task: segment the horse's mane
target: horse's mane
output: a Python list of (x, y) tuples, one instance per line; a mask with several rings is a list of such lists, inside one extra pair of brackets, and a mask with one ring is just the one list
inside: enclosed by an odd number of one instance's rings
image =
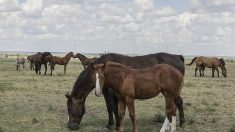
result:
[(110, 61), (108, 61), (106, 65), (106, 68), (108, 66), (121, 68), (126, 67), (126, 66), (119, 63), (114, 62)]
[(222, 65), (226, 65), (224, 60), (225, 59), (221, 58), (219, 60)]
[[(76, 95), (78, 92), (79, 87), (78, 86), (84, 83), (87, 83), (87, 80), (90, 80), (89, 76), (90, 77), (91, 77), (93, 69), (92, 70), (92, 66), (95, 64), (98, 64), (104, 61), (102, 60), (105, 60), (106, 54), (103, 55), (99, 58), (93, 62), (89, 64), (87, 68), (82, 71), (78, 77), (73, 87), (73, 89), (71, 93), (71, 95), (72, 97)], [(82, 89), (79, 94), (80, 94), (79, 97), (83, 97), (83, 93), (84, 94), (86, 93), (81, 91), (83, 90), (83, 89)], [(84, 88), (86, 88), (87, 87), (82, 87)], [(84, 89), (84, 91), (87, 90), (85, 89)], [(80, 88), (82, 88), (81, 86)]]

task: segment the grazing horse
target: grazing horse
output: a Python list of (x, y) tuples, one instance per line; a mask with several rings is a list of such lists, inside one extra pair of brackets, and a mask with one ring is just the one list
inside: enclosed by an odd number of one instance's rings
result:
[[(93, 78), (92, 77), (92, 73), (93, 75), (94, 71), (91, 67), (91, 65), (103, 63), (105, 63), (109, 61), (117, 62), (130, 67), (140, 69), (151, 67), (157, 64), (167, 64), (171, 65), (177, 69), (183, 74), (185, 73), (184, 60), (183, 56), (179, 55), (170, 54), (164, 53), (158, 53), (140, 56), (136, 56), (132, 57), (119, 54), (111, 53), (109, 53), (102, 56), (93, 62), (85, 69), (81, 72), (74, 85), (71, 94), (70, 93), (66, 93), (68, 114), (69, 116), (68, 127), (73, 130), (78, 129), (81, 122), (82, 118), (85, 113), (86, 109), (85, 108), (85, 102), (88, 95), (94, 88), (95, 86), (95, 82)], [(103, 92), (105, 100), (108, 113), (108, 123), (105, 127), (110, 128), (114, 125), (113, 114), (114, 113), (116, 121), (116, 129), (120, 128), (119, 127), (118, 101), (117, 100), (112, 89), (105, 87), (107, 88), (103, 88)], [(185, 121), (184, 117), (183, 102), (182, 98), (180, 96), (177, 98), (177, 102), (176, 104), (179, 111), (180, 121), (180, 126), (184, 126), (183, 125)]]
[(51, 76), (52, 74), (52, 69), (53, 71), (56, 64), (60, 65), (64, 65), (64, 75), (66, 75), (66, 69), (67, 65), (71, 58), (71, 57), (75, 57), (74, 56), (73, 52), (69, 52), (69, 53), (64, 56), (66, 57), (58, 57), (50, 55), (45, 58), (49, 61), (49, 63), (51, 70)]
[(220, 59), (219, 59), (215, 57), (210, 58), (202, 56), (198, 57), (196, 57), (192, 59), (192, 61), (188, 64), (187, 65), (189, 66), (193, 64), (195, 62), (196, 62), (195, 75), (196, 77), (197, 75), (197, 71), (199, 68), (200, 76), (204, 76), (204, 73), (205, 67), (212, 68), (212, 77), (214, 77), (214, 73), (216, 69), (217, 73), (218, 78), (219, 76), (219, 72), (218, 67), (220, 67), (222, 71), (222, 75), (225, 77), (227, 77), (227, 74), (225, 66), (225, 62), (222, 58)]
[(166, 116), (165, 122), (160, 132), (164, 132), (167, 130), (172, 132), (176, 130), (176, 107), (177, 99), (180, 95), (181, 90), (183, 85), (183, 77), (182, 73), (172, 66), (166, 64), (162, 64), (156, 65), (152, 67), (144, 69), (133, 69), (120, 64), (120, 63), (109, 62), (106, 64), (97, 64), (93, 66), (94, 71), (93, 78), (95, 78), (96, 84), (96, 90), (95, 94), (100, 97), (102, 93), (103, 86), (106, 85), (112, 86), (114, 90), (115, 95), (118, 99), (119, 110), (120, 116), (120, 126), (119, 131), (124, 131), (124, 118), (127, 106), (129, 113), (132, 123), (133, 128), (133, 132), (137, 132), (136, 121), (135, 108), (134, 99), (148, 99), (152, 98), (156, 96), (161, 92), (165, 98)]
[(16, 62), (16, 70), (18, 70), (20, 66), (21, 63), (23, 67), (24, 69), (25, 67), (25, 65), (24, 65), (26, 61), (27, 60), (23, 57), (17, 57)]
[(84, 69), (91, 63), (97, 59), (96, 57), (91, 58), (87, 58), (87, 57), (79, 53), (78, 53), (73, 57), (75, 58), (79, 58), (79, 59), (81, 62), (84, 68)]
[(30, 62), (30, 69), (33, 70), (34, 70), (34, 55), (29, 55), (27, 58), (29, 64)]
[(45, 68), (45, 72), (44, 74), (45, 76), (47, 71), (47, 67), (48, 59), (47, 61), (46, 56), (51, 55), (51, 53), (49, 52), (42, 52), (44, 53), (38, 52), (39, 53), (35, 54), (33, 58), (34, 58), (34, 60), (35, 70), (36, 74), (41, 74), (41, 64), (44, 64)]

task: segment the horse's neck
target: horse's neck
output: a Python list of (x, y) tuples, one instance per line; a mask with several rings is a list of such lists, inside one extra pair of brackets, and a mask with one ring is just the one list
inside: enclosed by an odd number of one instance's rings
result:
[(114, 69), (105, 71), (106, 79), (107, 84), (109, 84), (113, 86), (116, 85), (114, 86), (120, 87), (117, 85), (122, 84), (123, 79), (122, 81), (121, 78), (123, 77), (121, 77), (123, 73), (122, 70), (123, 69), (117, 68), (112, 68)]
[(69, 61), (71, 59), (72, 55), (70, 54), (68, 54), (63, 58), (67, 61)]
[(220, 63), (219, 66), (223, 72), (225, 70), (225, 66)]
[(86, 60), (87, 59), (84, 55), (78, 54), (78, 57), (83, 64)]

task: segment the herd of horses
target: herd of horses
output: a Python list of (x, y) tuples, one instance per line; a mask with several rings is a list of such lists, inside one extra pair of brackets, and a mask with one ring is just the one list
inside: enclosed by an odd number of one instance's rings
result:
[[(45, 74), (46, 74), (48, 62), (51, 69), (51, 76), (56, 64), (60, 65), (64, 65), (64, 74), (66, 74), (66, 67), (71, 57), (75, 58), (79, 58), (84, 68), (78, 77), (71, 92), (67, 92), (65, 95), (67, 99), (68, 119), (68, 127), (72, 130), (78, 129), (86, 110), (85, 107), (85, 102), (89, 93), (95, 88), (95, 95), (100, 97), (102, 94), (105, 100), (108, 113), (108, 122), (106, 127), (110, 129), (114, 124), (114, 119), (113, 114), (115, 117), (115, 123), (117, 131), (124, 131), (124, 119), (126, 108), (127, 106), (128, 109), (133, 128), (133, 132), (137, 132), (134, 99), (149, 99), (155, 97), (161, 92), (165, 99), (166, 118), (160, 132), (171, 131), (171, 132), (176, 131), (176, 111), (178, 108), (179, 114), (179, 126), (183, 128), (185, 121), (183, 105), (183, 100), (180, 94), (183, 86), (185, 70), (185, 61), (183, 56), (179, 55), (164, 53), (158, 53), (140, 56), (129, 56), (113, 53), (109, 53), (102, 55), (98, 58), (88, 58), (79, 53), (75, 55), (70, 51), (65, 57), (57, 57), (48, 52), (39, 53), (26, 57), (30, 64), (30, 68), (35, 70), (36, 73), (40, 74), (41, 65), (44, 64), (45, 68)], [(218, 67), (221, 68), (223, 77), (227, 77), (227, 74), (225, 66), (225, 62), (222, 58), (220, 59), (214, 57), (210, 58), (199, 56), (201, 57), (196, 57), (187, 65), (191, 65), (196, 61), (195, 77), (198, 69), (200, 73), (200, 76), (204, 76), (205, 67), (212, 68), (212, 77), (214, 77), (214, 73), (216, 69), (219, 78), (219, 72)]]
[[(66, 69), (69, 62), (71, 58), (79, 58), (79, 59), (85, 69), (87, 65), (92, 62), (98, 58), (88, 58), (85, 56), (79, 53), (78, 52), (75, 56), (72, 51), (68, 53), (63, 57), (54, 56), (49, 52), (42, 52), (44, 53), (38, 52), (38, 53), (31, 55), (28, 56), (27, 59), (30, 65), (30, 69), (33, 70), (35, 70), (36, 74), (41, 74), (41, 65), (44, 65), (45, 69), (45, 71), (44, 75), (48, 74), (47, 73), (47, 67), (49, 64), (51, 71), (50, 75), (52, 75), (52, 73), (55, 69), (55, 65), (63, 65), (64, 67), (64, 75), (66, 75)], [(24, 57), (17, 57), (16, 61), (17, 65), (17, 71), (19, 68), (21, 63), (23, 66), (23, 68), (25, 68), (25, 64), (26, 60)]]

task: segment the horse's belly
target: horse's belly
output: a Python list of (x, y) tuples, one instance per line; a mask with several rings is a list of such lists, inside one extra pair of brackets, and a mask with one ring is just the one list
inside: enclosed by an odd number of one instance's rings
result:
[(135, 98), (138, 99), (148, 99), (152, 98), (156, 96), (160, 93), (160, 90), (153, 88), (141, 88), (143, 89), (139, 89), (135, 91)]

